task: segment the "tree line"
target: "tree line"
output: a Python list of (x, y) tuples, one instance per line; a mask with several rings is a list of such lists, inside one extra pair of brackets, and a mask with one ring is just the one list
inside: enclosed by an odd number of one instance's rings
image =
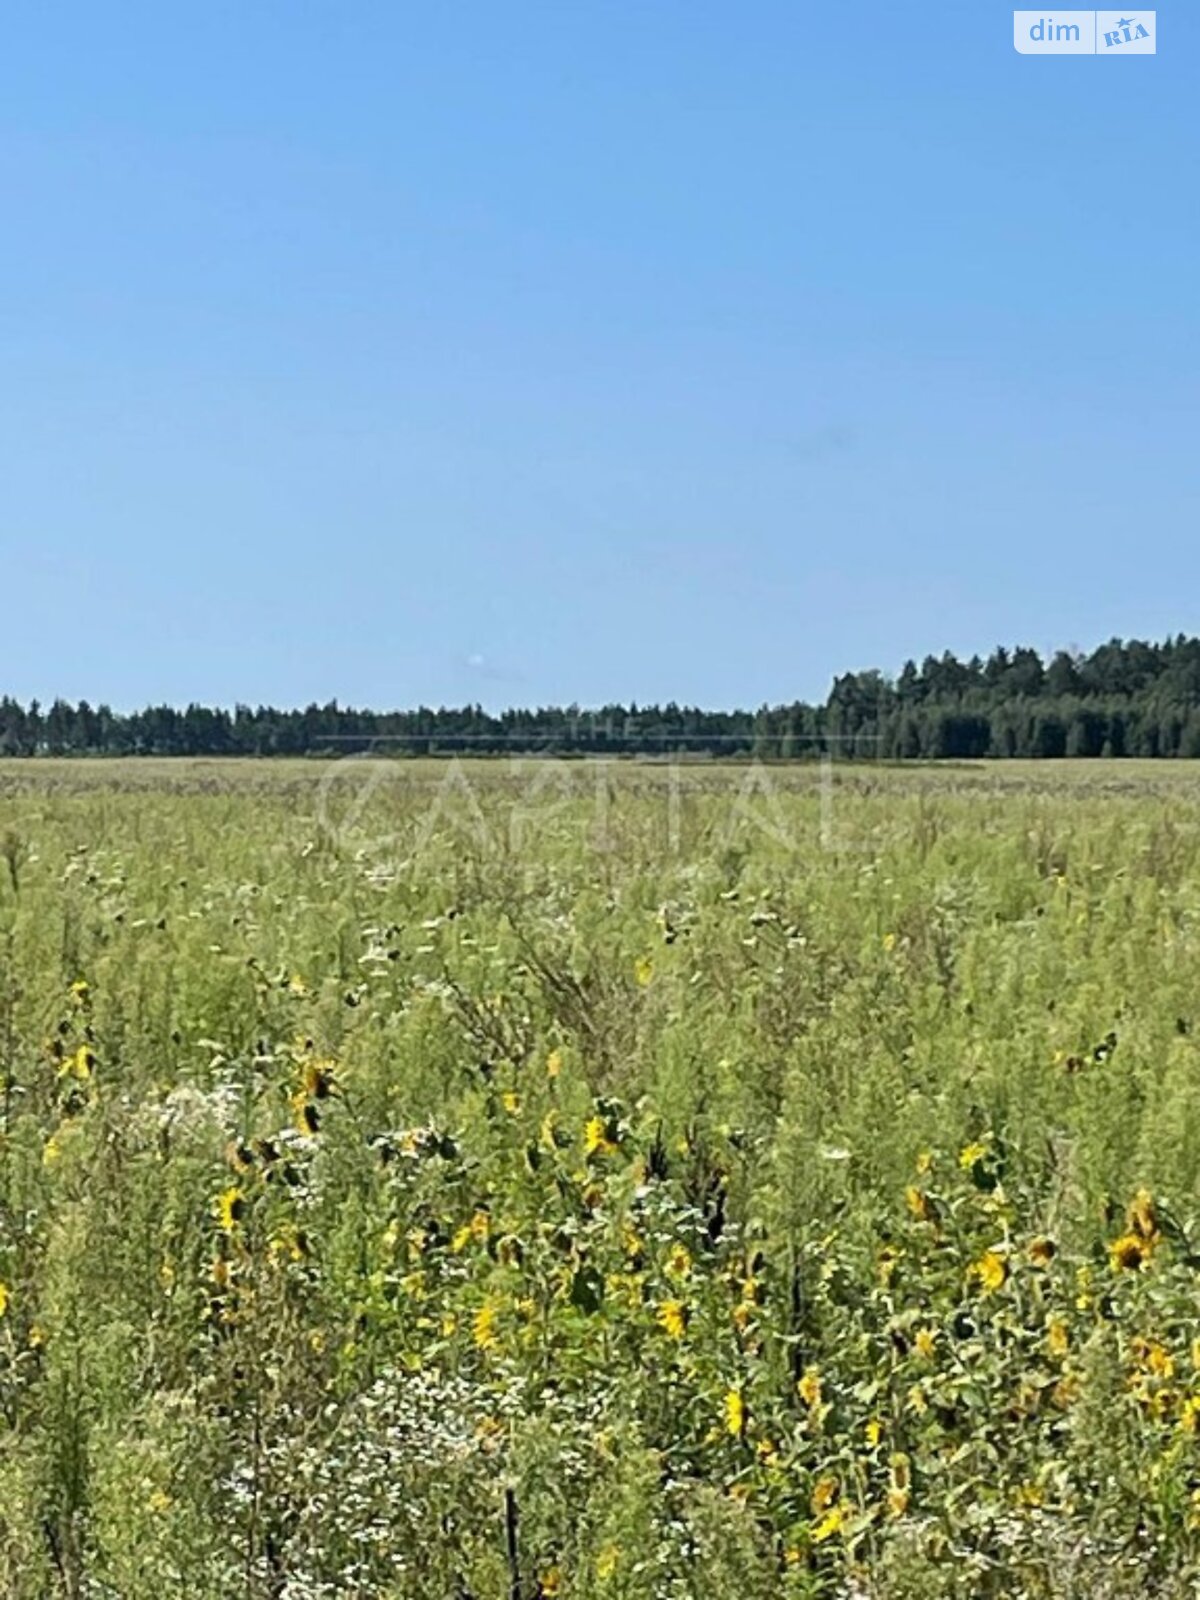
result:
[(1086, 654), (1059, 650), (1047, 662), (1031, 647), (1002, 648), (963, 662), (950, 652), (906, 664), (895, 678), (873, 669), (838, 676), (823, 704), (794, 703), (724, 713), (677, 705), (540, 708), (488, 713), (479, 706), (380, 712), (328, 704), (296, 709), (159, 705), (128, 713), (58, 699), (48, 706), (0, 698), (0, 756), (89, 755), (229, 756), (324, 755), (370, 752), (420, 755), (532, 753), (595, 755), (751, 755), (766, 759), (793, 759), (825, 752), (867, 759), (954, 759), (1130, 756), (1200, 758), (1200, 639), (1180, 636), (1158, 643), (1115, 639)]

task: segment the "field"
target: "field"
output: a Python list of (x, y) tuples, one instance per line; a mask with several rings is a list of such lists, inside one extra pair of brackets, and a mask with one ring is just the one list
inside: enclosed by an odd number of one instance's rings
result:
[(422, 1600), (719, 1600), (1193, 1596), (1200, 1580), (1200, 775), (1191, 763), (1072, 763), (913, 769), (502, 762), (0, 763), (0, 1596), (252, 1600), (356, 1596)]

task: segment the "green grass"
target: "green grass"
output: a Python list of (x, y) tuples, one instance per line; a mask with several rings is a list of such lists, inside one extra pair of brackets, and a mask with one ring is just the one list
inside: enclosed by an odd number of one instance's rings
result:
[[(0, 1595), (498, 1598), (1193, 1594), (1199, 1568), (1200, 1461), (1193, 1409), (1200, 1117), (1200, 788), (1191, 763), (1103, 762), (918, 768), (482, 762), (169, 762), (0, 762)], [(1142, 1270), (1114, 1268), (1108, 1247), (1123, 1234), (1141, 1242)]]

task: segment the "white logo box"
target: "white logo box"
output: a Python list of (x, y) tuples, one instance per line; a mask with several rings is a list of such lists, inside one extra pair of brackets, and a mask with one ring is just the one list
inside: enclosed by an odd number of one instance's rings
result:
[(1156, 11), (1014, 11), (1014, 47), (1021, 54), (1090, 55), (1156, 54)]

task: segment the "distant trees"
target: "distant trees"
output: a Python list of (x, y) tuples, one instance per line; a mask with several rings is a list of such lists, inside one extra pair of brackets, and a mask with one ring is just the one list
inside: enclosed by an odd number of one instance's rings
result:
[(1030, 647), (998, 648), (985, 659), (960, 660), (950, 652), (906, 662), (894, 680), (873, 669), (839, 675), (822, 706), (797, 702), (750, 711), (716, 712), (685, 706), (514, 709), (493, 715), (478, 706), (381, 712), (342, 707), (335, 701), (294, 710), (238, 705), (231, 710), (190, 704), (182, 711), (164, 704), (129, 713), (56, 699), (49, 707), (0, 697), (0, 755), (304, 755), (377, 749), (414, 754), (537, 752), (572, 754), (743, 754), (786, 760), (828, 750), (844, 756), (947, 760), (1123, 756), (1200, 758), (1200, 639), (1180, 636), (1158, 643), (1114, 639), (1087, 655), (1058, 651), (1047, 663)]

